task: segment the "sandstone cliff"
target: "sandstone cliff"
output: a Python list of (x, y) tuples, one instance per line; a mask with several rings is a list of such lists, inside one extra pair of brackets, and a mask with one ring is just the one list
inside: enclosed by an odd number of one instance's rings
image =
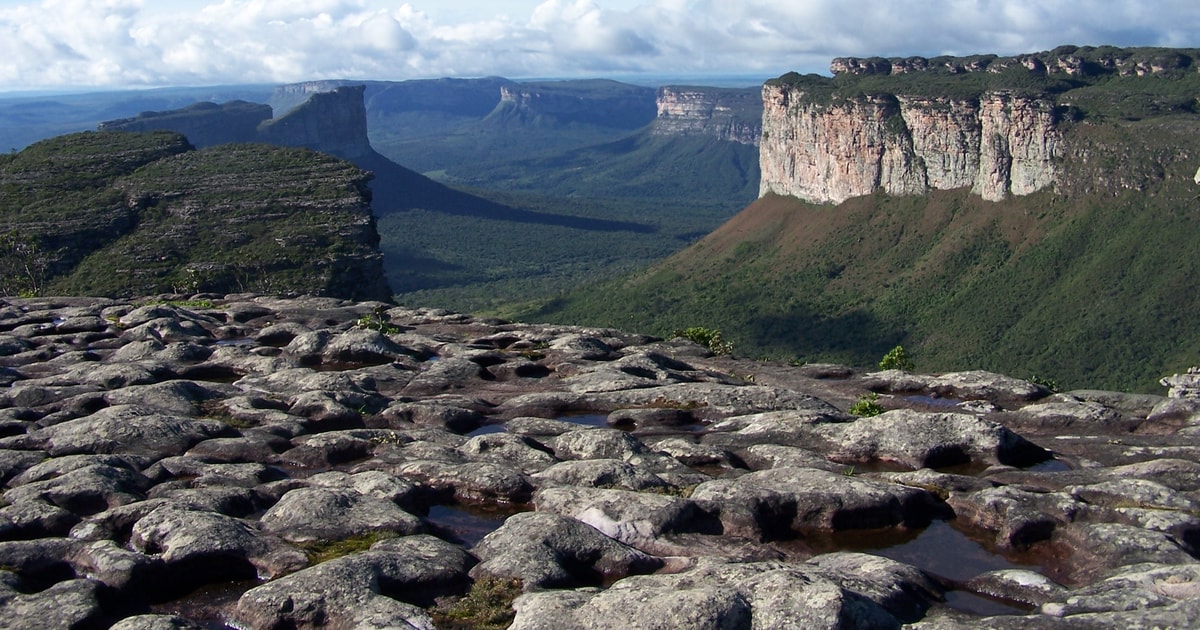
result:
[(922, 194), (930, 190), (969, 187), (986, 200), (999, 201), (1010, 195), (1026, 195), (1053, 185), (1059, 140), (1053, 100), (1000, 91), (986, 93), (978, 98), (914, 97), (883, 94), (821, 102), (807, 97), (805, 90), (792, 86), (767, 84), (763, 89), (764, 114), (760, 159), (762, 174), (760, 193), (788, 195), (816, 203), (837, 203), (878, 190), (894, 195)]
[(655, 119), (656, 106), (655, 89), (604, 80), (586, 80), (503, 85), (500, 89), (500, 101), (486, 120), (493, 123), (519, 123), (524, 125), (547, 126), (566, 124), (582, 124), (625, 129), (636, 129), (651, 123)]
[(696, 135), (711, 136), (721, 140), (758, 146), (762, 128), (762, 99), (758, 89), (728, 89), (704, 87), (665, 86), (657, 91), (657, 116), (650, 130), (652, 135), (669, 136), (681, 136)]
[[(1154, 115), (1197, 112), (1200, 103), (1185, 85), (1196, 73), (1200, 51), (1188, 49), (1130, 49), (1063, 46), (1050, 51), (1010, 57), (980, 55), (968, 57), (835, 59), (831, 65), (833, 79), (792, 74), (767, 83), (763, 89), (764, 104), (760, 194), (790, 195), (813, 203), (836, 203), (878, 191), (899, 196), (966, 187), (986, 200), (995, 201), (1071, 184), (1061, 180), (1065, 156), (1063, 124), (1077, 121), (1132, 120)], [(1146, 83), (1116, 92), (1105, 84), (1113, 79)]]
[(257, 129), (258, 140), (283, 146), (303, 147), (328, 153), (352, 161), (369, 155), (372, 151), (367, 135), (367, 120), (363, 97), (365, 88), (361, 85), (337, 87), (331, 91), (314, 91), (303, 104), (278, 117), (264, 122)]

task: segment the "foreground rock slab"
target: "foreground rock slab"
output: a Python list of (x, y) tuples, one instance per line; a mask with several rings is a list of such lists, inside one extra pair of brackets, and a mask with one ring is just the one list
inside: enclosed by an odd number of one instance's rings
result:
[[(0, 299), (0, 621), (5, 627), (155, 628), (426, 628), (488, 624), (527, 628), (597, 627), (730, 628), (1187, 627), (1200, 613), (1200, 413), (1191, 372), (1168, 380), (1172, 397), (1085, 390), (1056, 394), (1023, 380), (981, 371), (929, 375), (825, 365), (794, 366), (714, 356), (692, 342), (606, 329), (515, 323), (436, 310), (318, 298), (241, 295), (163, 296), (155, 300)], [(847, 410), (865, 394), (875, 393), (886, 413), (861, 419)]]

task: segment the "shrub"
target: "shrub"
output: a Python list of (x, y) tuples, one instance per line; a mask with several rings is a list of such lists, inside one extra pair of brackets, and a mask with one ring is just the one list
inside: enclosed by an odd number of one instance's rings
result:
[(499, 629), (507, 628), (515, 616), (511, 603), (523, 592), (521, 580), (492, 577), (484, 577), (474, 582), (468, 594), (447, 606), (439, 605), (430, 611), (437, 627), (448, 629), (466, 628), (481, 629)]
[(882, 406), (878, 404), (878, 395), (872, 392), (863, 396), (849, 408), (849, 413), (859, 417), (871, 417), (876, 416), (884, 412)]
[(916, 368), (913, 363), (907, 356), (903, 346), (898, 345), (884, 355), (879, 364), (880, 370), (888, 370), (895, 369), (905, 371), (912, 371)]
[(713, 353), (717, 355), (730, 355), (733, 351), (733, 344), (723, 340), (721, 332), (715, 329), (704, 327), (691, 327), (681, 330), (675, 330), (671, 336), (684, 338), (706, 347)]

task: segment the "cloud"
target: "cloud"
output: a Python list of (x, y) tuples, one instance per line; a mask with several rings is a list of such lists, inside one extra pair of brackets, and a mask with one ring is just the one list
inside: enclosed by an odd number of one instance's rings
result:
[(714, 74), (778, 75), (790, 70), (825, 71), (832, 56), (893, 56), (988, 53), (1009, 54), (1048, 49), (1061, 44), (1200, 46), (1200, 4), (1190, 1), (1110, 0), (860, 0), (851, 8), (836, 0), (745, 0), (546, 0), (538, 5), (526, 0), (461, 3), (451, 13), (440, 0), (413, 0), (404, 4), (382, 0), (187, 0), (168, 3), (135, 0), (0, 0), (0, 84), (12, 88), (278, 82), (325, 78), (392, 79), (438, 76), (558, 76), (648, 73), (661, 75)]

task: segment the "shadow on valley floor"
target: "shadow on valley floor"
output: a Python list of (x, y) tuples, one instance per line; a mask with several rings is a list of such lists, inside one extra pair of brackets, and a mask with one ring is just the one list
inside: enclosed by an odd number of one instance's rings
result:
[(355, 161), (359, 167), (373, 172), (375, 176), (371, 183), (373, 197), (372, 206), (377, 216), (418, 208), (442, 213), (524, 223), (557, 226), (585, 230), (611, 232), (621, 231), (648, 234), (657, 232), (657, 227), (640, 223), (545, 213), (519, 209), (497, 203), (451, 188), (395, 163), (377, 153)]

